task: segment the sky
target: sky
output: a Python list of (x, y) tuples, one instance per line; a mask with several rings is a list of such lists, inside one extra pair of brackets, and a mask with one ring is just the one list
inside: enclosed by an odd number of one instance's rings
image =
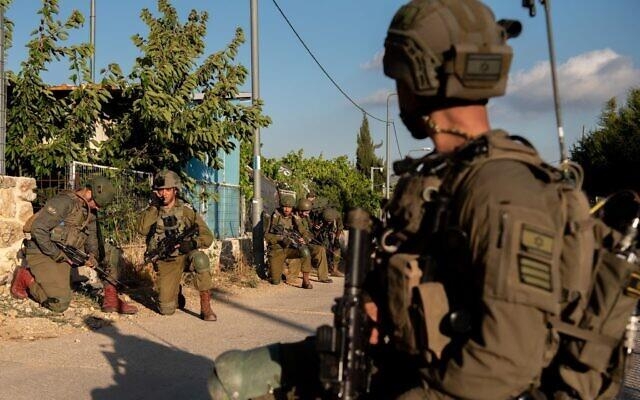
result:
[[(376, 152), (383, 160), (388, 146), (391, 161), (408, 155), (419, 156), (431, 144), (429, 140), (413, 140), (399, 119), (394, 82), (383, 75), (381, 62), (386, 31), (393, 14), (406, 1), (396, 0), (258, 0), (259, 93), (265, 104), (263, 112), (273, 120), (269, 127), (261, 129), (262, 155), (266, 157), (281, 157), (292, 151), (303, 150), (305, 155), (329, 158), (345, 155), (355, 161), (356, 139), (366, 110), (373, 142), (383, 144)], [(630, 88), (640, 86), (640, 47), (634, 39), (638, 32), (637, 17), (640, 13), (640, 0), (553, 0), (551, 12), (564, 131), (569, 149), (584, 132), (595, 130), (604, 103), (613, 96), (623, 103)], [(493, 128), (502, 128), (529, 139), (547, 161), (556, 164), (559, 159), (556, 122), (550, 74), (544, 10), (537, 0), (537, 16), (531, 18), (520, 0), (485, 0), (498, 18), (518, 19), (524, 26), (520, 37), (510, 40), (514, 53), (506, 96), (489, 101), (489, 113)], [(96, 0), (96, 73), (114, 61), (128, 74), (138, 53), (130, 37), (137, 33), (146, 36), (148, 27), (138, 18), (143, 7), (158, 15), (156, 0)], [(250, 0), (172, 0), (183, 19), (191, 9), (208, 12), (207, 54), (220, 50), (231, 40), (237, 27), (244, 28), (247, 41), (240, 49), (237, 60), (249, 69), (251, 65)], [(5, 68), (16, 72), (25, 58), (25, 44), (38, 22), (39, 0), (15, 0), (5, 14), (15, 23), (13, 47), (9, 50)], [(62, 19), (76, 8), (86, 16), (85, 28), (69, 37), (70, 44), (89, 40), (90, 0), (59, 0)], [(67, 66), (53, 64), (43, 77), (52, 84), (69, 83)], [(323, 72), (303, 46), (278, 10), (278, 5), (331, 80)], [(251, 92), (250, 76), (241, 91)]]

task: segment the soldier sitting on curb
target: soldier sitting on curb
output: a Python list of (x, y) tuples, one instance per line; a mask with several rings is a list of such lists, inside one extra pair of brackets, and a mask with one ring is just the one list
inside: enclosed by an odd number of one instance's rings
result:
[(299, 222), (302, 234), (310, 250), (312, 266), (318, 269), (318, 281), (324, 283), (331, 283), (332, 281), (329, 276), (326, 248), (314, 238), (312, 231), (312, 223), (309, 215), (313, 204), (307, 199), (300, 199), (297, 204), (295, 217)]
[(311, 255), (309, 250), (300, 231), (299, 222), (293, 215), (293, 209), (295, 201), (292, 197), (286, 196), (281, 196), (280, 201), (280, 208), (274, 211), (270, 218), (268, 226), (265, 232), (265, 239), (268, 245), (268, 255), (267, 255), (271, 279), (271, 283), (275, 285), (280, 284), (284, 267), (285, 260), (290, 259), (301, 259), (301, 266), (303, 277), (301, 288), (306, 289), (312, 289), (312, 285), (309, 279), (311, 268)]

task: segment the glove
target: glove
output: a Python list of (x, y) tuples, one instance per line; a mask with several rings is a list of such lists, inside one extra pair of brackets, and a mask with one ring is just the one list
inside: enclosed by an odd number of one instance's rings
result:
[(163, 199), (159, 196), (157, 194), (155, 191), (153, 191), (150, 198), (149, 202), (150, 206), (158, 208), (162, 207), (164, 204), (164, 203)]
[(182, 241), (180, 244), (179, 249), (182, 254), (186, 254), (198, 248), (197, 243), (194, 239), (187, 239), (189, 240)]

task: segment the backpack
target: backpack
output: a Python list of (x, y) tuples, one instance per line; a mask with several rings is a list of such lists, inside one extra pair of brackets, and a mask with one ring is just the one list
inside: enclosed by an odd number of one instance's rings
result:
[[(620, 388), (625, 358), (624, 345), (625, 328), (635, 307), (640, 289), (640, 267), (615, 255), (615, 249), (622, 235), (602, 218), (591, 214), (587, 198), (581, 190), (583, 170), (577, 165), (570, 164), (565, 173), (543, 162), (527, 140), (500, 133), (482, 136), (457, 153), (463, 160), (453, 160), (464, 166), (460, 171), (442, 178), (442, 183), (428, 174), (423, 165), (398, 183), (400, 196), (392, 198), (390, 211), (396, 219), (395, 237), (411, 237), (423, 229), (422, 218), (429, 218), (425, 210), (434, 209), (437, 216), (444, 207), (438, 205), (442, 193), (454, 193), (458, 186), (488, 162), (507, 159), (523, 163), (552, 186), (560, 202), (561, 222), (555, 236), (562, 244), (559, 265), (559, 293), (544, 298), (531, 295), (527, 300), (544, 312), (555, 343), (550, 347), (549, 364), (542, 373), (541, 390), (551, 398), (572, 398), (593, 399), (613, 398)], [(409, 354), (422, 354), (429, 363), (438, 358), (450, 339), (438, 331), (438, 326), (450, 309), (441, 283), (428, 281), (428, 269), (419, 267), (417, 257), (410, 254), (392, 254), (388, 262), (388, 304), (396, 346)], [(386, 241), (384, 236), (381, 242), (384, 248)], [(431, 170), (439, 170), (437, 163)], [(443, 229), (437, 226), (433, 230)]]
[[(493, 135), (488, 137), (488, 155), (473, 161), (469, 171), (477, 170), (483, 163), (506, 158), (524, 163), (532, 169), (548, 177), (550, 185), (556, 185), (564, 216), (564, 230), (561, 234), (563, 243), (560, 258), (560, 282), (562, 290), (559, 313), (547, 313), (547, 321), (557, 333), (559, 339), (558, 350), (549, 365), (543, 372), (541, 389), (552, 399), (567, 395), (583, 399), (606, 399), (615, 397), (621, 386), (625, 361), (624, 335), (626, 327), (640, 296), (640, 266), (626, 260), (615, 253), (623, 234), (608, 224), (605, 215), (593, 215), (586, 197), (582, 191), (583, 171), (578, 164), (568, 163), (565, 170), (561, 172), (543, 162), (527, 141), (518, 137)], [(460, 176), (454, 185), (458, 185), (465, 176)]]

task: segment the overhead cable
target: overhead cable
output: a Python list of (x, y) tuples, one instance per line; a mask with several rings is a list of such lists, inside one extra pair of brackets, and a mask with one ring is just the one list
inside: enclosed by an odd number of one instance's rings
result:
[(300, 36), (278, 4), (276, 0), (272, 0), (275, 6), (281, 15), (305, 49), (325, 75), (342, 94), (357, 108), (365, 114), (371, 118), (380, 122), (386, 123), (389, 121), (382, 119), (378, 118), (369, 113), (352, 99), (329, 74), (326, 70), (317, 59), (313, 53), (309, 48), (304, 41)]

